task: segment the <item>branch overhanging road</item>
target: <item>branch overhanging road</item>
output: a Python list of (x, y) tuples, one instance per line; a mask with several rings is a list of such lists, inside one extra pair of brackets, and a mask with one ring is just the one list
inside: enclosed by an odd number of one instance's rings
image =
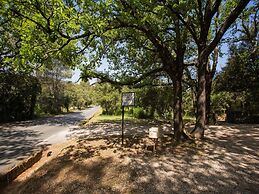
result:
[(34, 120), (18, 122), (4, 124), (0, 125), (0, 173), (5, 170), (10, 168), (15, 165), (18, 161), (28, 157), (36, 150), (37, 150), (43, 145), (61, 143), (67, 140), (71, 135), (71, 130), (76, 127), (81, 120), (87, 119), (93, 116), (99, 109), (99, 107), (93, 107), (85, 110), (75, 112), (63, 115), (53, 116), (55, 117), (42, 118)]

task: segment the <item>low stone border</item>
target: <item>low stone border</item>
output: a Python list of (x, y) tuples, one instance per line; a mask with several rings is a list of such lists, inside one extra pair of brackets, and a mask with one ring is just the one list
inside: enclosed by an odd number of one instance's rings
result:
[(43, 151), (43, 149), (41, 149), (41, 150), (37, 152), (32, 156), (18, 164), (7, 172), (3, 174), (0, 174), (0, 188), (2, 188), (9, 184), (12, 181), (22, 173), (26, 170), (32, 166), (41, 159)]

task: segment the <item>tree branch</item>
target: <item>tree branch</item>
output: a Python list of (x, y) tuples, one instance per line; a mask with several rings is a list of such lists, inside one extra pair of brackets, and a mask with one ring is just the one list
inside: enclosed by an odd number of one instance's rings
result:
[(200, 33), (200, 38), (203, 37), (205, 42), (206, 39), (207, 41), (207, 38), (211, 24), (212, 19), (217, 11), (218, 11), (218, 9), (222, 1), (223, 0), (216, 0), (214, 4), (215, 5), (211, 5), (211, 0), (207, 0), (205, 7), (205, 12), (203, 20), (202, 24), (201, 22), (200, 25), (201, 30)]
[(199, 22), (201, 23), (205, 22), (203, 20), (202, 5), (202, 1), (201, 0), (197, 0), (198, 8), (197, 15), (198, 13)]
[(49, 31), (50, 32), (51, 32), (50, 23), (50, 17), (46, 17), (46, 16), (43, 11), (42, 11), (40, 7), (40, 2), (39, 4), (38, 0), (36, 0), (36, 5), (34, 4), (32, 4), (36, 9), (37, 10), (40, 12), (41, 16), (45, 19), (47, 23), (47, 27)]
[(221, 26), (219, 30), (213, 40), (203, 52), (202, 54), (206, 56), (210, 56), (209, 55), (214, 49), (217, 45), (223, 36), (226, 31), (227, 31), (230, 26), (236, 19), (247, 5), (248, 4), (250, 0), (240, 0), (238, 4), (235, 8), (226, 19), (224, 23)]
[(196, 33), (195, 28), (193, 24), (189, 22), (184, 20), (180, 12), (178, 12), (175, 8), (174, 10), (173, 6), (166, 2), (168, 1), (164, 0), (161, 0), (174, 15), (177, 16), (180, 21), (184, 24), (191, 34), (195, 42), (198, 43), (198, 38)]
[[(81, 49), (80, 51), (76, 52), (76, 54), (82, 54), (88, 47), (92, 41), (96, 37), (96, 35), (93, 35), (92, 38), (89, 40), (89, 38), (90, 36), (86, 37), (87, 39), (86, 41), (88, 41), (88, 43), (84, 47), (83, 49)], [(89, 40), (89, 41), (88, 40)]]
[(16, 14), (34, 23), (39, 27), (42, 28), (43, 31), (49, 34), (52, 32), (50, 31), (40, 23), (25, 15), (14, 9), (10, 8), (11, 11)]
[(90, 72), (90, 74), (89, 75), (85, 75), (81, 76), (82, 79), (95, 78), (100, 79), (102, 83), (103, 82), (107, 82), (110, 83), (114, 85), (126, 86), (133, 86), (137, 84), (146, 78), (159, 72), (161, 72), (165, 69), (163, 67), (157, 68), (150, 71), (141, 75), (140, 77), (136, 78), (130, 78), (133, 80), (127, 81), (122, 82), (114, 80), (111, 78), (106, 74), (99, 72)]

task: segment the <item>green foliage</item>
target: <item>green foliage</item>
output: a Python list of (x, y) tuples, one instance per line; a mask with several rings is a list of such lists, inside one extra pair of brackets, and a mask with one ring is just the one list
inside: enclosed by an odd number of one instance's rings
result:
[(254, 53), (249, 51), (243, 44), (239, 48), (235, 47), (232, 47), (232, 52), (229, 59), (227, 66), (223, 69), (222, 73), (219, 74), (216, 79), (216, 91), (226, 91), (234, 93), (237, 96), (243, 96), (247, 105), (246, 105), (248, 109), (256, 110), (258, 106), (257, 99), (259, 99), (259, 69), (258, 50)]
[(224, 68), (222, 73), (218, 75), (216, 89), (219, 90), (225, 90), (233, 92), (240, 92), (245, 91), (249, 93), (251, 92), (253, 93), (257, 93), (259, 86), (259, 64), (258, 55), (256, 53), (252, 53), (244, 47), (242, 48), (232, 47), (231, 50), (232, 50), (230, 56), (228, 63), (228, 65)]
[[(53, 63), (52, 59), (55, 58), (71, 67), (75, 65), (79, 61), (80, 55), (75, 55), (77, 50), (75, 41), (69, 40), (68, 42), (68, 37), (70, 33), (79, 33), (80, 29), (76, 23), (76, 11), (72, 8), (63, 5), (63, 0), (46, 1), (40, 0), (34, 1), (36, 0), (17, 1), (3, 0), (0, 5), (0, 34), (1, 38), (0, 55), (0, 60), (1, 68), (17, 71), (30, 72), (40, 68), (47, 68), (51, 67)], [(63, 35), (61, 31), (65, 22), (66, 24), (66, 35)]]
[(36, 98), (40, 91), (40, 85), (38, 81), (35, 77), (23, 74), (7, 72), (0, 72), (0, 113), (1, 117), (0, 118), (0, 122), (1, 122), (30, 119), (34, 117), (34, 109), (36, 101)]
[(94, 88), (94, 92), (93, 96), (95, 96), (96, 102), (98, 104), (103, 108), (103, 114), (111, 115), (115, 114), (121, 114), (121, 93), (130, 91), (135, 92), (135, 107), (129, 109), (129, 113), (132, 114), (136, 118), (144, 119), (145, 118), (171, 119), (172, 105), (172, 100), (171, 102), (172, 95), (172, 91), (171, 87), (146, 87), (139, 89), (130, 89), (126, 87), (119, 89), (110, 85), (111, 84), (97, 84)]
[(139, 107), (134, 107), (133, 111), (133, 115), (135, 118), (142, 119), (146, 119), (151, 117), (146, 113), (147, 112), (143, 109), (145, 108)]
[(172, 105), (173, 92), (171, 87), (146, 87), (136, 90), (137, 101), (137, 106), (141, 107), (140, 109), (136, 109), (137, 113), (136, 112), (137, 118), (143, 117), (146, 118), (156, 118), (154, 117), (165, 119), (171, 119)]
[(78, 109), (82, 109), (87, 107), (93, 103), (93, 90), (90, 85), (86, 82), (81, 81), (79, 84), (74, 83), (70, 82), (65, 84), (64, 92), (66, 97), (69, 99), (69, 106), (71, 107), (75, 107)]
[[(216, 93), (212, 94), (211, 99), (211, 106), (212, 112), (218, 115), (222, 115), (227, 112), (226, 111), (231, 105), (234, 101), (234, 95), (232, 93), (228, 92), (218, 92), (220, 93)], [(235, 102), (237, 100), (236, 98)]]
[(66, 66), (62, 66), (57, 60), (55, 64), (55, 65), (53, 64), (51, 69), (47, 69), (43, 72), (37, 72), (37, 76), (39, 79), (41, 84), (42, 90), (42, 91), (37, 100), (38, 112), (42, 112), (46, 113), (55, 114), (61, 113), (63, 108), (66, 108), (68, 112), (70, 100), (68, 95), (66, 95), (64, 90), (65, 88), (65, 83), (63, 80), (71, 76), (71, 74), (70, 70)]
[(103, 110), (103, 114), (111, 115), (115, 114), (120, 114), (121, 112), (121, 97), (119, 90), (109, 84), (105, 83), (107, 84), (97, 84), (95, 87), (96, 95), (95, 93), (96, 101), (100, 106), (101, 106)]
[(184, 116), (189, 117), (194, 117), (195, 115), (195, 96), (193, 92), (189, 87), (188, 89), (186, 89), (183, 93), (183, 102), (184, 112)]
[(38, 115), (41, 115), (42, 113), (47, 114), (57, 114), (62, 113), (66, 108), (66, 112), (68, 112), (73, 109), (79, 109), (79, 110), (87, 108), (88, 106), (92, 104), (93, 100), (92, 93), (92, 88), (88, 85), (90, 84), (83, 82), (78, 83), (80, 84), (69, 82), (67, 82), (63, 80), (55, 80), (51, 78), (51, 79), (46, 80), (46, 79), (41, 80), (42, 88), (42, 92), (39, 96), (37, 102), (37, 111)]
[(259, 102), (258, 104), (259, 94), (259, 70), (258, 47), (256, 42), (258, 42), (258, 32), (255, 26), (257, 18), (252, 18), (252, 23), (246, 20), (242, 22), (242, 27), (241, 32), (239, 39), (241, 40), (239, 44), (233, 44), (230, 50), (230, 54), (227, 65), (220, 74), (216, 77), (215, 82), (215, 92), (225, 91), (231, 94), (234, 100), (229, 104), (228, 117), (231, 117), (231, 121), (239, 120), (241, 122), (255, 122), (258, 118)]

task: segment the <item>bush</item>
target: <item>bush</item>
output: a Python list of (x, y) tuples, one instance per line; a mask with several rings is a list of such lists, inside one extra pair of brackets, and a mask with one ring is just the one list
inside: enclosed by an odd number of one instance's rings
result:
[(136, 118), (141, 119), (151, 118), (150, 117), (142, 107), (135, 107), (133, 112), (133, 116)]
[(121, 100), (120, 93), (116, 88), (109, 84), (99, 84), (95, 86), (96, 92), (96, 102), (101, 106), (103, 110), (103, 114), (108, 115), (116, 115), (121, 114), (121, 103), (120, 98)]

